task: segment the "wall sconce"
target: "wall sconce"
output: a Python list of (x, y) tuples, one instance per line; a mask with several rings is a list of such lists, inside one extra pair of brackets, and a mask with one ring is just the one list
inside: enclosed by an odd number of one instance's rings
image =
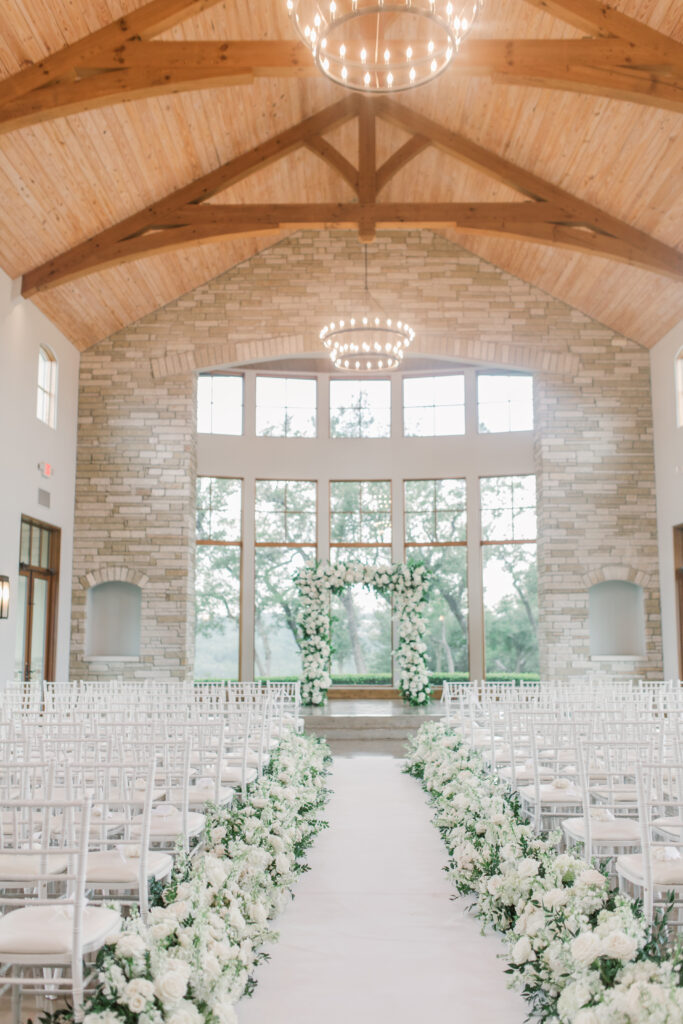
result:
[(0, 619), (7, 619), (9, 615), (10, 585), (9, 577), (0, 574)]

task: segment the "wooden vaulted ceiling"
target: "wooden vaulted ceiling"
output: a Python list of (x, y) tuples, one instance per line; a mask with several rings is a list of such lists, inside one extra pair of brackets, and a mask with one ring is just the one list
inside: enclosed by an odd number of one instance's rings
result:
[(23, 291), (82, 349), (302, 227), (334, 226), (356, 230), (365, 241), (384, 227), (427, 226), (645, 345), (652, 345), (683, 316), (683, 20), (679, 0), (614, 0), (610, 8), (591, 0), (490, 0), (457, 65), (428, 87), (370, 103), (323, 80), (296, 39), (281, 0), (152, 0), (3, 0), (0, 21), (0, 265), (11, 277), (23, 276)]

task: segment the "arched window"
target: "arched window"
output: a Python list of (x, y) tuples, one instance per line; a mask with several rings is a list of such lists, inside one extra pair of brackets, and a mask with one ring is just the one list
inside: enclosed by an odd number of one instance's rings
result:
[(117, 581), (112, 581), (93, 586), (88, 590), (86, 612), (86, 656), (118, 658), (123, 657), (138, 657), (140, 652), (141, 612), (141, 588), (134, 584)]
[(683, 347), (680, 348), (676, 356), (675, 369), (676, 403), (677, 427), (683, 427)]
[(53, 353), (46, 346), (41, 346), (39, 350), (37, 393), (37, 418), (51, 428), (56, 428), (57, 394), (57, 362)]
[(621, 580), (608, 580), (591, 586), (589, 590), (589, 608), (590, 652), (592, 657), (637, 657), (645, 654), (644, 599), (642, 586)]

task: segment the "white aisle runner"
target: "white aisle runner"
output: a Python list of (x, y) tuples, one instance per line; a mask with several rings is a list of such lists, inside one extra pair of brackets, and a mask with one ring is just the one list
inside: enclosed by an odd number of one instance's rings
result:
[(527, 1016), (524, 1001), (506, 988), (505, 964), (495, 956), (503, 947), (494, 935), (481, 936), (478, 922), (465, 913), (468, 900), (450, 901), (453, 890), (443, 870), (447, 853), (430, 819), (431, 812), (418, 782), (401, 773), (401, 762), (391, 757), (336, 758), (332, 780), (334, 795), (325, 811), (331, 827), (319, 836), (310, 855), (311, 870), (296, 885), (294, 902), (277, 921), (281, 938), (271, 949), (272, 960), (259, 967), (256, 993), (237, 1007), (240, 1024), (435, 1024), (448, 1020), (463, 1024), (521, 1024)]

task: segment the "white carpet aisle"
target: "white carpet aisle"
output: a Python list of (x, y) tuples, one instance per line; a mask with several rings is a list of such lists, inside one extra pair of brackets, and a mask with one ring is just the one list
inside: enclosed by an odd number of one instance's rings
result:
[(332, 785), (335, 793), (326, 810), (331, 828), (318, 837), (310, 857), (311, 870), (296, 885), (296, 899), (278, 920), (281, 940), (271, 948), (272, 960), (259, 968), (256, 994), (238, 1005), (239, 1024), (431, 1024), (454, 1019), (460, 1024), (522, 1024), (526, 1016), (525, 1003), (507, 989), (503, 962), (495, 957), (502, 947), (495, 936), (480, 936), (478, 922), (464, 913), (467, 902), (448, 900), (453, 891), (442, 869), (447, 855), (430, 820), (431, 813), (418, 782), (401, 774), (401, 761), (390, 757), (335, 758)]

